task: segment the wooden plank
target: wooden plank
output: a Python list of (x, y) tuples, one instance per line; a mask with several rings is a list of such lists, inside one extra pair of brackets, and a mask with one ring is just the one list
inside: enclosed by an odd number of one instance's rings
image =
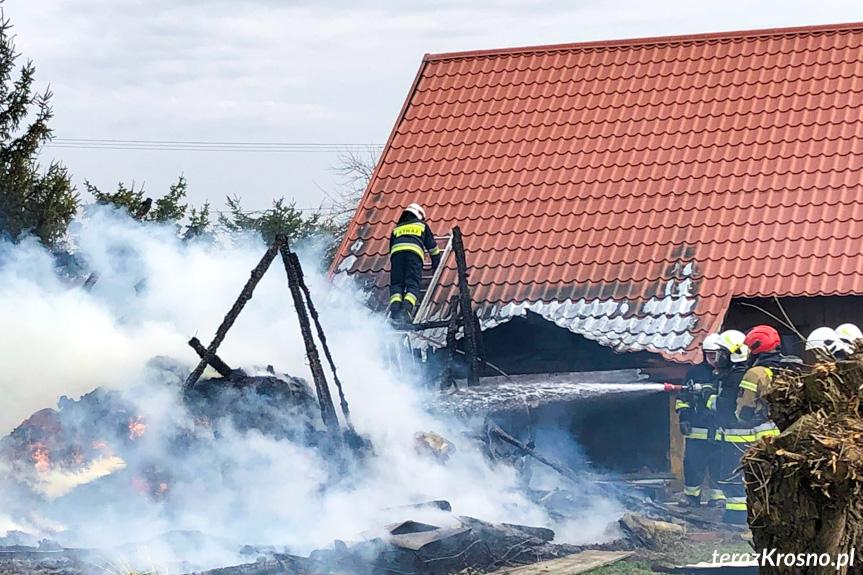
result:
[(675, 408), (677, 395), (675, 394), (669, 394), (669, 429), (670, 433), (669, 456), (670, 471), (675, 477), (682, 488), (684, 477), (683, 464), (685, 453), (685, 439), (681, 433), (679, 427), (679, 417)]
[(510, 568), (494, 572), (494, 575), (575, 575), (631, 557), (635, 552), (612, 552), (593, 550), (588, 550), (583, 552), (565, 557), (515, 568)]

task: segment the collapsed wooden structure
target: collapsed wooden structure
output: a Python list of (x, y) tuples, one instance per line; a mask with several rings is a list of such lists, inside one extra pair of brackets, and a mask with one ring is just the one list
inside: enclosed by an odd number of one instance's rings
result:
[(422, 337), (417, 333), (425, 330), (446, 328), (446, 352), (443, 372), (441, 376), (441, 388), (456, 387), (453, 371), (454, 357), (459, 351), (457, 347), (458, 332), (460, 328), (464, 330), (464, 350), (468, 371), (467, 381), (469, 386), (477, 386), (481, 375), (485, 370), (486, 364), (482, 333), (478, 317), (475, 313), (468, 279), (469, 275), (462, 232), (459, 226), (455, 226), (439, 267), (434, 275), (418, 310), (417, 317), (421, 315), (420, 311), (426, 306), (433, 290), (439, 279), (449, 253), (454, 253), (458, 280), (458, 293), (450, 298), (450, 317), (446, 320), (427, 322), (419, 322), (409, 325), (408, 329)]
[(281, 256), (287, 275), (288, 285), (297, 314), (323, 421), (326, 427), (332, 449), (339, 451), (343, 443), (343, 435), (316, 343), (311, 328), (311, 322), (314, 322), (319, 341), (332, 372), (339, 394), (340, 406), (347, 428), (346, 437), (351, 438), (358, 437), (351, 426), (349, 406), (316, 308), (313, 303), (310, 291), (305, 282), (299, 258), (290, 249), (286, 235), (279, 235), (269, 247), (260, 261), (252, 271), (240, 294), (218, 328), (209, 346), (204, 347), (198, 339), (193, 337), (188, 343), (199, 356), (200, 361), (184, 382), (184, 389), (188, 391), (194, 388), (208, 364), (224, 377), (228, 377), (234, 370), (216, 354), (218, 349), (241, 312), (252, 297), (255, 289), (277, 256)]

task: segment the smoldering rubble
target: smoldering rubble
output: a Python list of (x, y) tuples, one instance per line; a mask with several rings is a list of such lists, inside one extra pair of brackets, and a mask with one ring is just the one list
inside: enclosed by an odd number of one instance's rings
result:
[[(134, 388), (123, 392), (100, 388), (76, 400), (62, 398), (57, 408), (38, 411), (0, 442), (0, 457), (9, 464), (4, 491), (16, 492), (17, 518), (74, 513), (85, 501), (114, 509), (157, 506), (169, 515), (178, 489), (195, 481), (199, 468), (174, 465), (178, 459), (219, 465), (226, 480), (232, 481), (231, 462), (215, 459), (222, 433), (255, 433), (331, 456), (331, 448), (312, 389), (303, 379), (273, 373), (251, 376), (239, 371), (226, 378), (204, 379), (182, 397), (189, 416), (169, 431), (155, 428), (128, 396), (155, 392)], [(213, 573), (358, 573), (400, 572), (444, 574), (471, 568), (493, 569), (572, 555), (586, 549), (623, 550), (633, 547), (631, 540), (621, 537), (601, 545), (572, 545), (555, 542), (555, 531), (544, 527), (492, 523), (460, 514), (445, 500), (379, 509), (380, 521), (393, 521), (358, 532), (352, 540), (338, 540), (305, 556), (295, 555), (290, 544), (265, 546), (209, 536), (201, 532), (171, 531), (156, 538), (114, 548), (83, 548), (67, 546), (75, 534), (45, 530), (36, 536), (14, 531), (0, 539), (0, 562), (28, 573), (27, 566), (64, 573), (88, 573), (120, 556), (130, 564), (142, 561), (147, 553), (167, 546), (183, 553), (193, 547), (232, 557), (227, 563), (241, 563), (233, 568), (214, 569)], [(464, 433), (458, 446), (434, 433), (424, 432), (413, 437), (415, 452), (444, 468), (455, 454), (475, 449), (489, 462), (507, 466), (524, 465), (522, 455), (500, 443), (482, 442), (478, 433)], [(318, 489), (323, 490), (352, 481), (367, 471), (365, 459), (375, 456), (368, 445), (350, 451), (350, 461), (330, 466)], [(576, 520), (587, 499), (563, 490), (529, 492), (531, 498), (561, 519)], [(183, 373), (178, 363), (158, 357), (147, 366), (164, 393), (181, 386)], [(172, 571), (189, 571), (214, 562), (183, 559), (170, 565)], [(155, 435), (167, 446), (153, 453), (147, 436)]]
[[(31, 251), (0, 270), (4, 298), (28, 293), (22, 313), (9, 312), (10, 326), (25, 341), (33, 331), (31, 310), (54, 309), (55, 318), (75, 318), (76, 325), (55, 328), (73, 341), (76, 329), (90, 345), (69, 341), (74, 354), (64, 354), (62, 347), (21, 346), (8, 371), (48, 406), (25, 418), (0, 443), (0, 567), (6, 572), (83, 573), (130, 570), (183, 573), (216, 569), (220, 573), (449, 573), (471, 568), (485, 571), (573, 555), (588, 548), (622, 552), (643, 543), (617, 521), (627, 509), (653, 519), (681, 520), (621, 483), (594, 481), (598, 474), (555, 461), (502, 430), (506, 423), (431, 415), (428, 393), (410, 384), (411, 373), (396, 373), (382, 361), (378, 341), (388, 328), (363, 308), (360, 296), (346, 286), (330, 285), (321, 274), (304, 272), (299, 257), (284, 244), (215, 252), (111, 218), (94, 224), (85, 240), (101, 273), (81, 273), (79, 283), (56, 281), (47, 254)], [(56, 351), (51, 378), (38, 361)], [(69, 382), (71, 397), (50, 396)], [(266, 272), (280, 258), (285, 274)], [(188, 288), (177, 281), (194, 269)], [(132, 254), (116, 262), (104, 254)], [(147, 365), (135, 366), (148, 353)]]

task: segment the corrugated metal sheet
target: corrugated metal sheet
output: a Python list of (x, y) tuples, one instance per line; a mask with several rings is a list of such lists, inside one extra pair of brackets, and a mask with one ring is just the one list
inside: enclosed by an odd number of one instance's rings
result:
[[(648, 348), (676, 360), (693, 359), (702, 336), (718, 326), (731, 297), (863, 294), (863, 57), (863, 24), (641, 40), (427, 56), (342, 248), (333, 271), (359, 275), (381, 295), (386, 288), (387, 238), (402, 209), (414, 200), (425, 205), (433, 228), (440, 234), (460, 224), (472, 269), (471, 282), (486, 328), (531, 310), (564, 327), (622, 351)], [(442, 317), (455, 282), (454, 263), (449, 261), (427, 316)]]

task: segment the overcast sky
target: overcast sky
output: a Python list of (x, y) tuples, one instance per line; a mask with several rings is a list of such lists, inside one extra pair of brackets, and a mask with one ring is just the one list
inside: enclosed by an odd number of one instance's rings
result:
[[(648, 36), (858, 21), (863, 21), (863, 1), (761, 0), (652, 0), (521, 2), (502, 0), (416, 2), (405, 0), (353, 1), (271, 0), (5, 0), (5, 13), (14, 23), (19, 51), (36, 62), (38, 85), (53, 88), (56, 138), (353, 144), (384, 144), (425, 53)], [(296, 198), (300, 207), (316, 206), (339, 182), (330, 168), (338, 162), (336, 153), (179, 152), (45, 148), (45, 156), (63, 159), (79, 184), (86, 178), (103, 188), (112, 188), (118, 180), (145, 182), (149, 191), (160, 194), (181, 172), (187, 176), (193, 203), (208, 199), (220, 209), (225, 195), (238, 194), (248, 208), (262, 208), (274, 197)]]

